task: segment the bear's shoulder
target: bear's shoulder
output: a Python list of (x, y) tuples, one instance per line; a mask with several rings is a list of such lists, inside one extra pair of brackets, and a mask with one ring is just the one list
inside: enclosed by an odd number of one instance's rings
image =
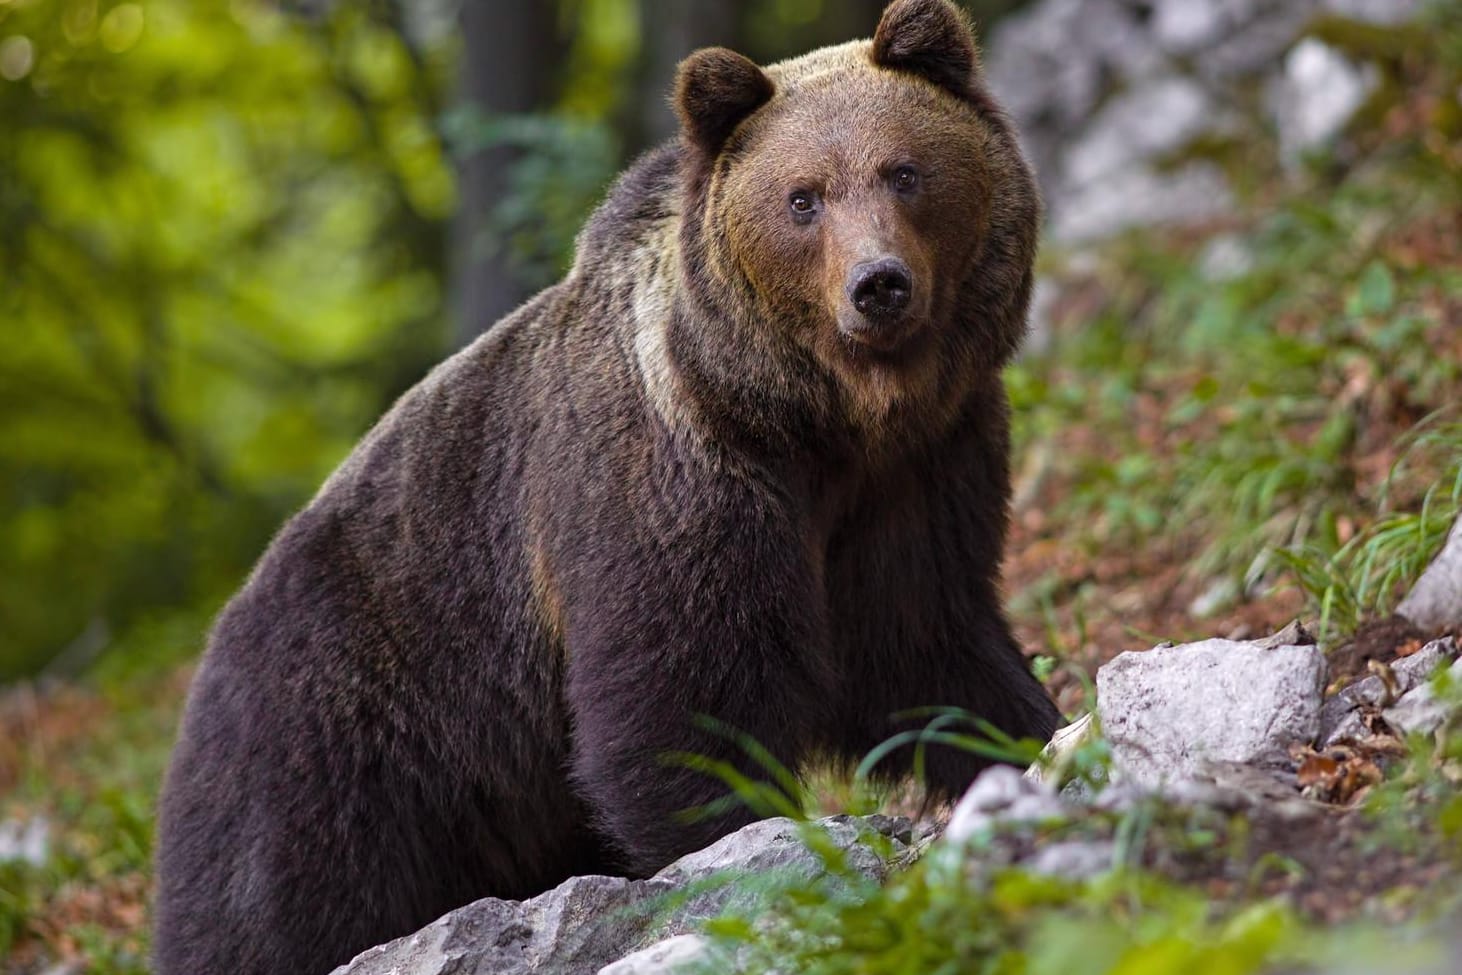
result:
[(611, 186), (605, 199), (593, 214), (578, 238), (578, 249), (581, 265), (585, 256), (604, 257), (621, 256), (676, 222), (680, 214), (683, 191), (684, 151), (678, 141), (670, 141), (643, 154)]

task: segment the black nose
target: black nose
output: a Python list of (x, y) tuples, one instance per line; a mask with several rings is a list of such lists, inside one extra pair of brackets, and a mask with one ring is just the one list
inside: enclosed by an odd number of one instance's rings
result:
[(884, 258), (858, 264), (851, 269), (847, 284), (848, 297), (859, 313), (870, 317), (890, 316), (902, 312), (910, 302), (912, 287), (911, 273), (907, 265), (899, 258)]

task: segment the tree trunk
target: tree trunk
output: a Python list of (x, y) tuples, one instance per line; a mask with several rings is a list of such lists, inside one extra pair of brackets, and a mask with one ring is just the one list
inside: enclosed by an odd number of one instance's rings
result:
[[(558, 26), (558, 4), (539, 0), (464, 0), (459, 14), (464, 44), (458, 97), (486, 115), (526, 113), (549, 109), (555, 97), (566, 48)], [(519, 153), (510, 147), (498, 146), (480, 150), (458, 160), (459, 210), (452, 234), (453, 337), (457, 345), (464, 345), (528, 297), (528, 288), (512, 273), (507, 254), (484, 237), (490, 216), (507, 181), (506, 175)]]
[(633, 155), (676, 134), (678, 127), (670, 99), (677, 64), (695, 49), (708, 46), (739, 47), (741, 37), (738, 19), (739, 4), (734, 0), (640, 0), (641, 52), (634, 83), (637, 96), (630, 100), (626, 150)]

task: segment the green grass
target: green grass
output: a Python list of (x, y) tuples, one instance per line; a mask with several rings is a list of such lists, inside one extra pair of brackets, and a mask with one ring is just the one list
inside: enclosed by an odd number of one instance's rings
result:
[(971, 866), (981, 856), (979, 850), (942, 846), (880, 887), (831, 861), (826, 878), (789, 882), (750, 912), (720, 918), (705, 925), (716, 951), (704, 971), (747, 973), (795, 972), (805, 975), (1118, 975), (1232, 975), (1384, 957), (1390, 972), (1434, 956), (1436, 946), (1421, 942), (1408, 949), (1399, 943), (1396, 932), (1361, 923), (1342, 931), (1323, 930), (1305, 922), (1275, 898), (1218, 907), (1202, 891), (1172, 883), (1149, 872), (1121, 867), (1085, 881), (1039, 876), (1017, 869), (981, 871)]
[(1423, 423), (1410, 436), (1396, 471), (1402, 470), (1411, 454), (1426, 450), (1436, 451), (1451, 469), (1427, 489), (1418, 507), (1411, 510), (1386, 511), (1342, 544), (1332, 530), (1313, 545), (1278, 552), (1317, 607), (1319, 616), (1319, 637), (1324, 643), (1331, 634), (1353, 632), (1365, 619), (1390, 613), (1406, 587), (1418, 578), (1442, 546), (1454, 521), (1462, 514), (1462, 423)]

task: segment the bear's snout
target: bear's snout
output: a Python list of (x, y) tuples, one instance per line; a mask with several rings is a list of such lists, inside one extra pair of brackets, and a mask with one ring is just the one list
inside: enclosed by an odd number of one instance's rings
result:
[(843, 287), (846, 303), (836, 316), (839, 330), (844, 337), (872, 350), (887, 353), (902, 345), (917, 329), (921, 296), (916, 293), (916, 276), (906, 261), (898, 257), (886, 256), (855, 263), (846, 275)]
[(887, 257), (876, 260), (859, 263), (849, 271), (846, 288), (848, 297), (858, 312), (867, 318), (882, 319), (901, 315), (910, 304), (913, 287), (912, 273), (904, 261), (895, 257)]

